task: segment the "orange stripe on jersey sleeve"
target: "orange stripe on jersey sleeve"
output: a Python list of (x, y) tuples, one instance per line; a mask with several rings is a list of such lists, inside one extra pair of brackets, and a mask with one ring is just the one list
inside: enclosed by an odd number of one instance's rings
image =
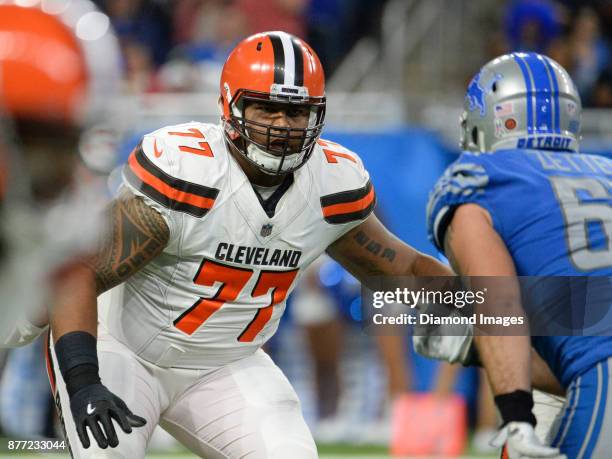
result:
[(145, 155), (140, 146), (133, 151), (128, 160), (128, 167), (125, 174), (126, 178), (130, 183), (152, 199), (172, 209), (188, 213), (198, 217), (205, 215), (213, 206), (219, 190), (207, 187), (172, 177), (153, 164)]
[(370, 181), (368, 181), (365, 186), (361, 188), (328, 195), (321, 197), (321, 202), (323, 217), (328, 223), (337, 224), (345, 223), (366, 218), (372, 211), (375, 205), (376, 199), (375, 193)]
[(374, 188), (371, 188), (368, 194), (364, 197), (355, 201), (347, 203), (331, 205), (323, 208), (323, 215), (326, 217), (342, 214), (357, 212), (365, 209), (371, 205), (375, 198)]
[(146, 170), (138, 163), (134, 153), (129, 158), (130, 166), (136, 175), (143, 181), (170, 199), (176, 201), (193, 205), (199, 207), (210, 209), (214, 203), (214, 199), (205, 198), (182, 191), (176, 189), (169, 185)]

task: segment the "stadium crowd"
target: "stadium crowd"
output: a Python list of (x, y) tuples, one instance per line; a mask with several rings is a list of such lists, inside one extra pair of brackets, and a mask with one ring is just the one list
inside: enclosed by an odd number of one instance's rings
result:
[(380, 24), (380, 15), (386, 0), (357, 0), (353, 1), (335, 0), (96, 0), (97, 5), (109, 16), (119, 38), (123, 52), (127, 89), (137, 93), (147, 92), (206, 91), (215, 90), (222, 66), (229, 51), (245, 36), (264, 30), (282, 30), (306, 39), (317, 50), (327, 74), (331, 74), (356, 41), (365, 35), (378, 35)]
[(610, 2), (599, 0), (515, 0), (508, 2), (502, 19), (503, 25), (496, 37), (489, 42), (489, 56), (493, 57), (511, 51), (530, 51), (542, 53), (550, 56), (566, 68), (576, 84), (585, 107), (612, 107), (612, 6)]
[[(214, 91), (226, 54), (243, 37), (256, 31), (280, 29), (304, 38), (318, 51), (326, 73), (330, 76), (355, 43), (364, 36), (380, 37), (380, 16), (387, 0), (174, 0), (95, 0), (99, 7), (108, 14), (120, 40), (123, 53), (126, 89), (134, 93)], [(494, 56), (513, 50), (533, 51), (548, 54), (567, 68), (577, 85), (586, 107), (612, 107), (612, 62), (610, 58), (612, 34), (612, 8), (608, 2), (599, 0), (510, 0), (500, 10), (502, 26), (489, 43), (488, 55)]]

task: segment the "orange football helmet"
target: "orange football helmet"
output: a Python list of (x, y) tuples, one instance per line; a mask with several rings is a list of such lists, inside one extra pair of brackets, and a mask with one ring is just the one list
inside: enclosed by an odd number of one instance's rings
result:
[(119, 86), (120, 53), (108, 18), (88, 0), (0, 0), (0, 280), (0, 315), (0, 345), (20, 345), (34, 338), (26, 318), (39, 318), (51, 299), (58, 273), (71, 266), (93, 247), (99, 220), (96, 208), (98, 196), (105, 194), (104, 179), (91, 176), (83, 178), (78, 167), (79, 139), (85, 125), (98, 119)]
[(117, 43), (107, 16), (97, 10), (91, 2), (84, 0), (57, 2), (29, 2), (30, 7), (17, 2), (0, 3), (0, 110), (11, 118), (57, 122), (76, 125), (82, 124), (91, 107), (94, 98), (102, 99), (101, 90), (106, 97), (118, 89), (120, 60)]
[[(220, 82), (222, 113), (226, 139), (230, 142), (253, 164), (266, 174), (284, 174), (294, 171), (306, 163), (323, 129), (326, 103), (324, 71), (318, 57), (311, 47), (302, 40), (285, 32), (266, 32), (253, 35), (240, 42), (231, 53), (224, 65)], [(279, 127), (246, 119), (244, 115), (245, 103), (263, 101), (310, 108), (307, 128)], [(255, 131), (267, 139), (265, 143), (257, 142), (251, 137)], [(295, 147), (296, 138), (300, 140), (299, 147)], [(276, 148), (281, 140), (282, 147)], [(274, 141), (274, 154), (271, 147)]]
[(77, 157), (79, 150), (79, 137), (84, 125), (98, 120), (102, 109), (107, 110), (107, 100), (117, 94), (120, 82), (120, 59), (119, 48), (108, 17), (102, 13), (89, 0), (29, 1), (15, 1), (0, 1), (0, 142), (5, 153), (4, 168), (9, 168), (11, 173), (6, 173), (6, 191), (15, 190), (11, 195), (26, 197), (25, 189), (29, 186), (34, 195), (54, 197), (69, 180), (71, 162), (61, 160), (65, 153)]
[(54, 17), (36, 8), (26, 8), (14, 5), (0, 5), (0, 103), (4, 111), (13, 118), (42, 119), (50, 119), (73, 122), (86, 94), (88, 75), (82, 51), (74, 35), (66, 26)]

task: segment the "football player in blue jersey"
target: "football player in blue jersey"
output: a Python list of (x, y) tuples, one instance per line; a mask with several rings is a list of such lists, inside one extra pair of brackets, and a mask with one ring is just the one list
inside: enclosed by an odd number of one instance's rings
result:
[[(461, 118), (463, 154), (448, 169), (432, 191), (427, 209), (429, 234), (434, 243), (448, 257), (456, 272), (465, 276), (500, 276), (517, 280), (497, 293), (495, 306), (500, 313), (523, 309), (518, 276), (538, 276), (538, 280), (555, 279), (558, 286), (571, 281), (557, 276), (589, 276), (590, 281), (612, 275), (612, 161), (603, 157), (577, 153), (582, 103), (570, 76), (560, 65), (548, 57), (533, 53), (514, 53), (499, 57), (485, 65), (470, 83), (465, 100), (465, 110)], [(518, 458), (566, 457), (570, 459), (598, 459), (612, 457), (612, 410), (610, 381), (612, 337), (601, 333), (596, 336), (532, 336), (526, 333), (522, 336), (474, 336), (474, 342), (482, 363), (487, 372), (503, 422), (497, 441), (506, 446), (503, 457)], [(545, 446), (535, 435), (530, 367), (531, 346), (543, 358), (565, 390), (567, 399), (559, 425)]]

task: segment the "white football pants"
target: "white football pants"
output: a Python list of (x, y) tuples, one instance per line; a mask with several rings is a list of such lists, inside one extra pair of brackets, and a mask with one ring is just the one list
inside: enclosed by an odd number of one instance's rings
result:
[(119, 443), (117, 448), (100, 449), (90, 434), (91, 446), (85, 450), (79, 441), (71, 414), (67, 392), (51, 344), (48, 351), (50, 377), (56, 402), (61, 413), (73, 456), (77, 458), (120, 458), (133, 459), (144, 458), (149, 439), (158, 424), (198, 456), (210, 459), (313, 459), (318, 457), (314, 440), (303, 418), (297, 395), (284, 375), (265, 352), (259, 350), (251, 356), (211, 371), (184, 369), (162, 368), (138, 358), (133, 352), (100, 328), (98, 340), (98, 353), (102, 383), (123, 400), (134, 413), (146, 419), (147, 424), (126, 435), (115, 422)]

